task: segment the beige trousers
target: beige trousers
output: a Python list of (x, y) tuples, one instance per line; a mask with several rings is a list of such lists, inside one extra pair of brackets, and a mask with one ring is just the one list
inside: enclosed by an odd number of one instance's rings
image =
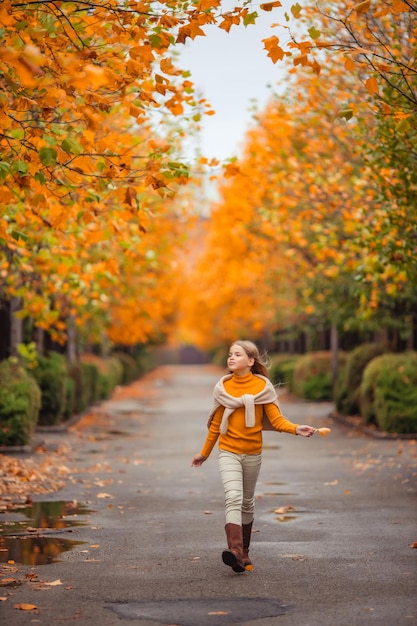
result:
[(262, 458), (261, 454), (253, 455), (241, 455), (222, 450), (219, 450), (219, 468), (225, 496), (225, 509), (226, 523), (231, 523), (239, 525), (251, 523), (254, 517), (255, 499), (255, 490), (257, 481), (261, 466)]

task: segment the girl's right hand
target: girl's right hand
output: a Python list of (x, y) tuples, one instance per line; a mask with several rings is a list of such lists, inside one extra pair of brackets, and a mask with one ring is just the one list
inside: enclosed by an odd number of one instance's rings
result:
[(200, 455), (195, 455), (192, 461), (191, 467), (198, 467), (202, 465), (206, 459), (208, 457), (205, 457), (199, 454)]

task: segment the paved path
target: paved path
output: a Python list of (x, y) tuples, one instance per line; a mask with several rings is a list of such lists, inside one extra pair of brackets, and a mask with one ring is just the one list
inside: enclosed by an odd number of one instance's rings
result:
[[(81, 625), (116, 626), (121, 624), (199, 626), (242, 624), (246, 626), (404, 626), (417, 624), (417, 550), (408, 546), (417, 541), (416, 506), (417, 447), (415, 442), (374, 439), (331, 422), (328, 404), (280, 400), (283, 412), (290, 420), (333, 428), (330, 436), (306, 438), (266, 432), (263, 468), (259, 482), (251, 553), (255, 569), (237, 576), (221, 562), (221, 551), (225, 547), (223, 501), (215, 454), (200, 468), (190, 468), (191, 457), (199, 451), (204, 440), (206, 416), (211, 404), (212, 386), (223, 372), (211, 366), (171, 366), (160, 368), (101, 406), (94, 421), (85, 420), (67, 434), (44, 434), (46, 445), (52, 448), (63, 439), (70, 448), (65, 464), (71, 469), (66, 486), (60, 492), (35, 499), (77, 501), (94, 511), (79, 519), (87, 525), (45, 533), (82, 542), (60, 556), (59, 562), (35, 567), (20, 566), (16, 575), (22, 584), (1, 589), (0, 620), (6, 625), (76, 623)], [(15, 609), (17, 603), (31, 603), (39, 607), (35, 612)]]

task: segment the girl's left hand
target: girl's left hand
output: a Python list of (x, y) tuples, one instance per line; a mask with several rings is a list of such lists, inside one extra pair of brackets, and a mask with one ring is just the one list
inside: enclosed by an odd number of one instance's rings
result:
[(306, 437), (310, 437), (314, 434), (316, 430), (314, 427), (307, 425), (298, 425), (296, 429), (296, 434), (299, 435)]

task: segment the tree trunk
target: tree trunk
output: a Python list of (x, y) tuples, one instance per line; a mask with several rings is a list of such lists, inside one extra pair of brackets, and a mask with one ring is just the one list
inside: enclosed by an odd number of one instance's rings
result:
[(21, 299), (13, 297), (10, 302), (10, 321), (11, 325), (10, 330), (10, 352), (12, 356), (18, 357), (19, 355), (17, 348), (20, 343), (21, 345), (23, 338), (23, 320), (16, 317), (16, 313), (21, 309)]
[(70, 316), (67, 320), (67, 357), (70, 364), (76, 363), (77, 359), (77, 334), (76, 330), (75, 323), (73, 316)]
[(44, 352), (44, 334), (45, 336), (44, 329), (37, 327), (35, 329), (35, 340), (37, 353), (41, 356), (43, 356)]
[(331, 326), (330, 340), (331, 346), (331, 352), (332, 374), (332, 384), (333, 394), (334, 394), (338, 377), (339, 369), (339, 361), (338, 357), (339, 347), (339, 336), (338, 332), (337, 325), (333, 322)]

